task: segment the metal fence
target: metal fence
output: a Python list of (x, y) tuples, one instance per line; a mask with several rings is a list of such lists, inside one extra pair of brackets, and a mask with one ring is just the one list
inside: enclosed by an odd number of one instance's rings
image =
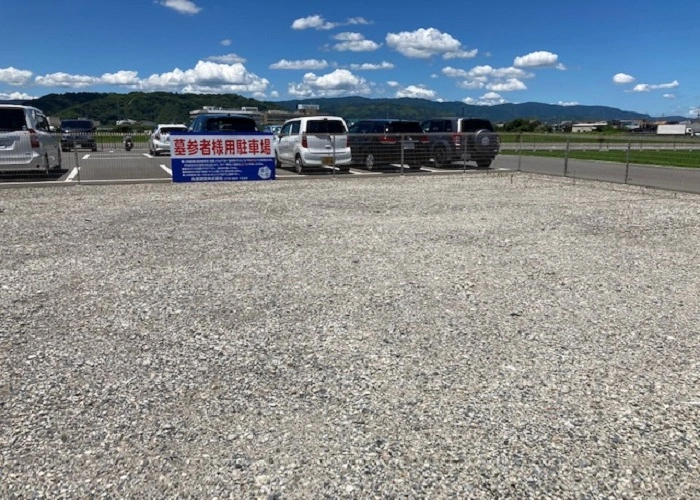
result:
[[(500, 133), (498, 137), (476, 133), (468, 134), (427, 133), (423, 134), (347, 134), (347, 142), (353, 156), (350, 165), (340, 165), (334, 160), (313, 168), (304, 168), (300, 175), (292, 162), (287, 162), (277, 170), (277, 179), (305, 176), (338, 175), (390, 175), (491, 173), (502, 171), (524, 172), (628, 184), (680, 191), (700, 193), (700, 137), (575, 134), (524, 134)], [(95, 146), (86, 147), (64, 144), (61, 170), (52, 172), (4, 171), (2, 167), (3, 150), (0, 146), (0, 186), (21, 183), (98, 183), (121, 182), (173, 182), (169, 155), (157, 155), (149, 150), (148, 134), (131, 134), (133, 149), (125, 150), (123, 140), (127, 134), (95, 133)], [(497, 140), (497, 154), (492, 150)]]

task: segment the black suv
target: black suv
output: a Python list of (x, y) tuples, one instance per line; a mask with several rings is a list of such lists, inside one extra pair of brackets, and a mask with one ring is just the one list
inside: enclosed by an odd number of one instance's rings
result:
[(490, 121), (485, 119), (461, 118), (437, 118), (427, 120), (421, 123), (422, 130), (429, 134), (431, 156), (436, 167), (443, 167), (457, 160), (470, 161), (475, 161), (479, 168), (488, 168), (500, 150), (500, 142), (499, 137)]
[(423, 131), (419, 122), (415, 121), (388, 119), (359, 120), (350, 126), (348, 140), (351, 150), (353, 164), (364, 166), (367, 170), (373, 170), (383, 165), (400, 164), (406, 164), (414, 169), (418, 169), (429, 162), (429, 150), (430, 142), (428, 137)]
[(190, 132), (206, 133), (209, 132), (254, 132), (258, 131), (257, 125), (255, 120), (249, 116), (232, 114), (203, 114), (196, 117), (189, 127)]
[(88, 119), (67, 119), (61, 121), (60, 125), (61, 133), (61, 150), (66, 151), (84, 148), (89, 149), (93, 151), (97, 151), (97, 144), (95, 136), (96, 127), (93, 121)]

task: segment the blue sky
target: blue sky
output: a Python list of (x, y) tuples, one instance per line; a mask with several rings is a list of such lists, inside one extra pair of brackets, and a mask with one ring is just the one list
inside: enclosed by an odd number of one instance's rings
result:
[(528, 102), (611, 106), (657, 116), (681, 115), (695, 117), (700, 109), (700, 72), (695, 55), (699, 51), (700, 1), (670, 3), (653, 0), (547, 0), (486, 2), (466, 0), (459, 2), (412, 0), (351, 1), (123, 0), (112, 2), (105, 0), (3, 0), (3, 27), (0, 33), (0, 98), (32, 98), (52, 93), (158, 91), (201, 93), (234, 93), (266, 101), (357, 95), (368, 97), (411, 97), (485, 105)]

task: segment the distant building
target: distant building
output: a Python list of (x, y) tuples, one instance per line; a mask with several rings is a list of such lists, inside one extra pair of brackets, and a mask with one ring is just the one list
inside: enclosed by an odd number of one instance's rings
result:
[(242, 107), (238, 109), (218, 107), (219, 106), (205, 106), (200, 109), (189, 111), (190, 119), (202, 114), (217, 113), (246, 115), (251, 117), (256, 120), (259, 128), (269, 125), (281, 124), (290, 119), (302, 116), (313, 115), (318, 113), (320, 106), (311, 104), (299, 104), (296, 111), (280, 110), (271, 110), (261, 111), (256, 107)]
[(599, 130), (607, 126), (609, 122), (587, 122), (583, 123), (573, 123), (570, 130), (574, 133), (590, 132), (594, 132)]

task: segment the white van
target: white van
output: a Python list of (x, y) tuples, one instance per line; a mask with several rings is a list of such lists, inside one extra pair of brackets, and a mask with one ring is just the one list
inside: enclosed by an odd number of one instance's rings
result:
[(0, 171), (4, 172), (25, 171), (40, 172), (48, 174), (53, 170), (61, 170), (61, 148), (59, 135), (51, 132), (48, 120), (42, 111), (31, 106), (0, 104)]
[(274, 142), (275, 146), (275, 154), (277, 166), (294, 166), (297, 173), (301, 173), (311, 167), (334, 167), (342, 171), (348, 171), (352, 160), (350, 148), (348, 144), (347, 125), (343, 118), (334, 116), (310, 116), (287, 120), (283, 125)]

